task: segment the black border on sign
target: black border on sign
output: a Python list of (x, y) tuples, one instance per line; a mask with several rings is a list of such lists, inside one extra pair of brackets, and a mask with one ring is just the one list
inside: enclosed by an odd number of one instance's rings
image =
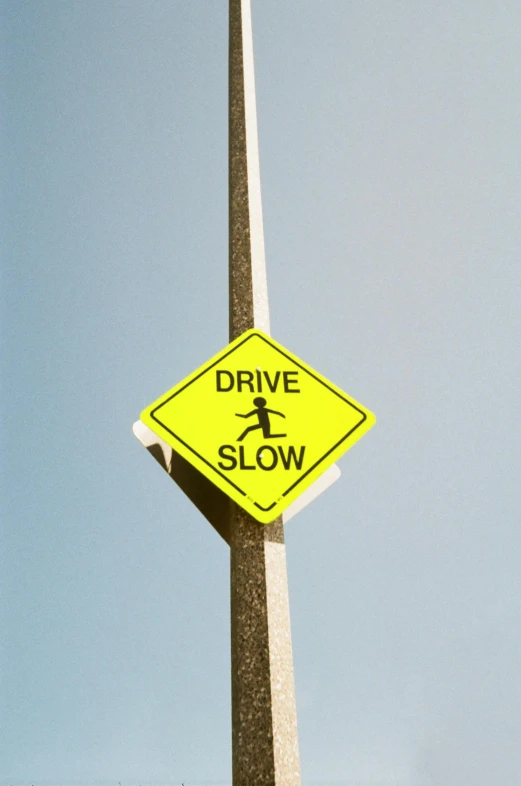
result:
[[(225, 358), (249, 340), (253, 338), (261, 339), (280, 354), (313, 378), (350, 406), (360, 413), (363, 418), (337, 442), (294, 483), (280, 496), (285, 497), (311, 472), (321, 463), (367, 419), (367, 415), (344, 396), (310, 371), (262, 335), (255, 333), (244, 339), (227, 352), (220, 355), (211, 365), (207, 367), (151, 411), (150, 415), (160, 426), (188, 449), (242, 495), (246, 497), (247, 493), (234, 483), (230, 479), (183, 440), (156, 417), (155, 413)], [(271, 510), (276, 504), (276, 500), (266, 507), (254, 501), (254, 505), (264, 512)]]

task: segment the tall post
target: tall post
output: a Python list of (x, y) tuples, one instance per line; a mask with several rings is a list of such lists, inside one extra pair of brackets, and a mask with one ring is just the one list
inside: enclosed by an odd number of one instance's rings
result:
[[(232, 701), (232, 746), (233, 786), (300, 786), (300, 775), (285, 546), (282, 518), (267, 526), (256, 521), (234, 502), (230, 501), (231, 597)], [(250, 0), (229, 0), (229, 301), (230, 341), (252, 327), (270, 332), (264, 245), (259, 164)]]

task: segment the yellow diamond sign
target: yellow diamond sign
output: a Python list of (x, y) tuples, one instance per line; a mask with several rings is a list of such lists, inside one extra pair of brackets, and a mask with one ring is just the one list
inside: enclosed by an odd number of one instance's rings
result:
[(206, 363), (144, 410), (140, 418), (146, 425), (261, 523), (270, 523), (367, 431), (376, 422), (373, 414), (271, 338), (254, 328), (244, 333)]

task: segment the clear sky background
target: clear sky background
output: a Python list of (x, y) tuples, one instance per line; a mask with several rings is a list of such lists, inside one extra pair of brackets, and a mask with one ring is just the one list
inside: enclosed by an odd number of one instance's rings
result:
[[(521, 664), (519, 352), (521, 281), (521, 9), (518, 1), (253, 0), (261, 165), (273, 336), (377, 414), (377, 426), (341, 460), (342, 479), (287, 526), (286, 536), (303, 784), (372, 783), (406, 786), (516, 786), (521, 783)], [(131, 434), (141, 409), (223, 347), (227, 337), (227, 3), (223, 0), (3, 0), (2, 7), (2, 402), (0, 783), (230, 783), (231, 766), (228, 548)]]

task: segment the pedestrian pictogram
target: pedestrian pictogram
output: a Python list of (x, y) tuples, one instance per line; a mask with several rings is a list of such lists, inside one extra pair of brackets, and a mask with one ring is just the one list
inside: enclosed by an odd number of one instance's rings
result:
[[(140, 420), (260, 522), (270, 523), (285, 509), (375, 423), (374, 415), (271, 338), (258, 330), (249, 330), (143, 411)], [(242, 429), (240, 419), (248, 421)]]
[(253, 401), (256, 408), (247, 414), (236, 413), (236, 417), (247, 418), (257, 414), (259, 424), (250, 426), (238, 437), (237, 441), (242, 441), (247, 434), (255, 430), (262, 429), (263, 438), (282, 438), (288, 436), (285, 434), (271, 434), (269, 414), (278, 415), (285, 418), (284, 414), (275, 410), (268, 409), (266, 406), (266, 399), (262, 397), (256, 397)]

